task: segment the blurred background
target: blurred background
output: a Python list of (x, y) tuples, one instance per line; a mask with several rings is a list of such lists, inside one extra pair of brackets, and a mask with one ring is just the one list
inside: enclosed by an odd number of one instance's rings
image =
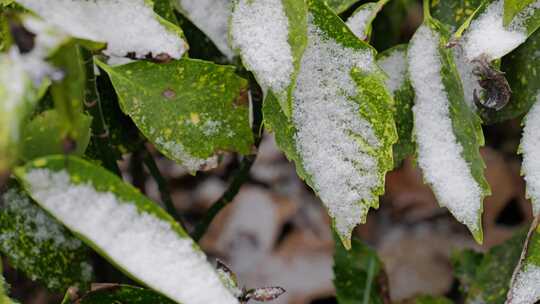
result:
[[(518, 232), (526, 230), (532, 220), (530, 202), (525, 199), (525, 185), (520, 173), (521, 158), (517, 153), (521, 132), (521, 117), (501, 123), (485, 126), (486, 145), (481, 151), (487, 166), (486, 175), (494, 194), (484, 201), (484, 243), (481, 247), (475, 243), (467, 229), (453, 218), (445, 209), (439, 208), (432, 191), (423, 182), (420, 172), (411, 159), (405, 160), (401, 166), (387, 175), (386, 193), (380, 200), (380, 209), (370, 211), (367, 223), (356, 228), (355, 235), (376, 251), (384, 266), (392, 302), (405, 301), (419, 294), (444, 295), (458, 303), (463, 300), (459, 294), (453, 259), (463, 249), (472, 249), (483, 252), (506, 241)], [(335, 244), (330, 227), (330, 221), (320, 201), (298, 177), (293, 166), (278, 149), (271, 134), (264, 134), (256, 159), (248, 178), (233, 201), (215, 219), (200, 244), (211, 259), (218, 258), (225, 262), (239, 277), (240, 284), (248, 287), (281, 286), (288, 291), (272, 304), (325, 304), (336, 303), (333, 284), (333, 256)], [(236, 155), (225, 155), (217, 168), (192, 176), (180, 166), (162, 157), (156, 151), (153, 156), (166, 180), (175, 206), (179, 211), (188, 230), (192, 230), (208, 209), (227, 189), (240, 162)], [(422, 20), (420, 2), (413, 0), (396, 0), (389, 3), (375, 21), (372, 42), (379, 52), (400, 43), (406, 43)], [(23, 303), (40, 304), (58, 302), (62, 295), (50, 293), (4, 263), (6, 279), (12, 286), (12, 295)], [(152, 199), (161, 201), (158, 186), (141, 163), (141, 155), (125, 154), (120, 164), (125, 179), (138, 187)], [(93, 256), (97, 282), (131, 282), (95, 255)], [(190, 56), (204, 59), (223, 60), (207, 39), (200, 45), (192, 44)], [(202, 34), (184, 18), (178, 15), (189, 40)], [(341, 15), (345, 18), (365, 1), (361, 1)]]

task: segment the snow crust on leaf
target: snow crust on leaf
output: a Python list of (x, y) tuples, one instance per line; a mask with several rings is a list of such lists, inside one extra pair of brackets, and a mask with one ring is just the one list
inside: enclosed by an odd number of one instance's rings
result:
[(162, 147), (172, 155), (174, 159), (180, 161), (182, 165), (190, 172), (194, 173), (202, 169), (211, 169), (217, 167), (218, 163), (218, 156), (216, 155), (210, 157), (206, 159), (199, 158), (187, 152), (185, 147), (181, 143), (173, 141), (167, 141), (158, 135), (160, 134), (155, 133), (156, 138), (155, 142), (157, 145)]
[(228, 24), (232, 9), (232, 0), (177, 0), (180, 11), (184, 13), (188, 19), (189, 19), (211, 39), (219, 50), (229, 59), (233, 58), (234, 53), (229, 45), (228, 38)]
[(289, 37), (289, 22), (282, 0), (239, 0), (234, 7), (231, 20), (231, 34), (233, 47), (239, 50), (243, 62), (249, 70), (253, 71), (264, 91), (271, 89), (280, 99), (286, 96), (286, 91), (290, 84), (294, 71), (294, 66), (291, 46), (288, 41)]
[(386, 85), (390, 92), (394, 93), (401, 88), (404, 83), (407, 76), (407, 61), (406, 52), (400, 50), (396, 50), (391, 52), (386, 56), (381, 58), (377, 61), (379, 65), (387, 75)]
[(486, 55), (491, 60), (500, 58), (508, 53), (517, 47), (525, 41), (527, 37), (527, 30), (522, 26), (513, 26), (505, 27), (503, 23), (504, 7), (504, 0), (496, 0), (487, 6), (484, 12), (473, 21), (468, 29), (465, 33), (463, 39), (463, 47), (465, 58), (470, 61), (482, 55)]
[(515, 279), (509, 292), (509, 301), (507, 301), (507, 304), (533, 304), (540, 300), (540, 266), (529, 264), (525, 266), (524, 270), (520, 271), (515, 278)]
[(327, 208), (334, 221), (334, 226), (342, 238), (348, 240), (354, 227), (365, 220), (369, 208), (378, 205), (378, 196), (374, 193), (376, 188), (381, 187), (378, 172), (378, 159), (369, 152), (381, 146), (369, 122), (361, 117), (358, 103), (353, 100), (357, 93), (357, 85), (351, 75), (354, 68), (364, 72), (369, 72), (376, 69), (373, 54), (370, 49), (361, 50), (345, 47), (330, 38), (312, 22), (313, 16), (309, 15), (308, 28), (308, 44), (301, 62), (301, 67), (293, 97), (292, 121), (296, 128), (295, 145), (305, 170), (311, 178), (314, 188)]
[(125, 202), (110, 192), (100, 192), (90, 183), (73, 183), (68, 173), (64, 170), (54, 171), (47, 169), (31, 169), (25, 173), (24, 179), (33, 198), (41, 205), (73, 231), (83, 236), (97, 246), (118, 265), (143, 283), (180, 303), (191, 304), (234, 304), (238, 302), (221, 283), (216, 273), (207, 261), (203, 253), (196, 250), (191, 239), (182, 237), (173, 230), (170, 223), (137, 207), (134, 202)]
[(469, 165), (462, 155), (464, 150), (454, 134), (452, 122), (450, 116), (450, 101), (441, 74), (442, 64), (439, 52), (440, 42), (440, 34), (423, 24), (417, 31), (409, 46), (408, 57), (410, 78), (416, 94), (413, 110), (414, 116), (414, 128), (413, 133), (416, 139), (417, 145), (418, 163), (422, 169), (425, 180), (432, 186), (440, 205), (447, 207), (454, 216), (474, 233), (480, 231), (480, 217), (482, 210), (483, 191), (472, 175)]
[(373, 11), (379, 7), (376, 3), (369, 3), (359, 8), (357, 11), (356, 11), (347, 19), (346, 23), (349, 28), (359, 39), (364, 40), (368, 39), (367, 30), (371, 22), (371, 18), (373, 17)]
[(154, 56), (163, 53), (177, 59), (181, 57), (188, 47), (178, 33), (168, 29), (159, 21), (158, 17), (144, 0), (93, 0), (89, 1), (81, 0), (16, 0), (20, 4), (39, 15), (48, 22), (58, 27), (73, 37), (99, 42), (107, 43), (106, 55), (115, 56), (124, 56), (133, 51), (137, 58), (143, 58), (151, 52)]
[(533, 208), (533, 215), (540, 215), (540, 160), (538, 156), (538, 149), (540, 146), (540, 134), (538, 131), (540, 128), (540, 94), (538, 94), (536, 102), (524, 119), (524, 124), (523, 133), (520, 150), (523, 156), (522, 171), (526, 182), (527, 192), (527, 196), (532, 200)]

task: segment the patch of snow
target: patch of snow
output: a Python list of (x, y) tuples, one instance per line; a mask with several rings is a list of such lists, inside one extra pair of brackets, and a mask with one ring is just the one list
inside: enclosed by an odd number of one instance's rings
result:
[[(10, 189), (2, 195), (0, 201), (5, 212), (13, 216), (18, 229), (31, 239), (37, 243), (41, 243), (52, 242), (57, 249), (62, 250), (76, 250), (81, 248), (82, 244), (79, 240), (73, 237), (67, 237), (66, 232), (62, 226), (53, 219), (40, 208), (33, 204), (30, 199), (15, 189)], [(0, 244), (11, 237), (6, 234), (0, 235)], [(38, 251), (40, 247), (35, 247)], [(19, 237), (17, 234), (12, 236)]]
[(526, 30), (526, 21), (532, 17), (536, 14), (538, 9), (540, 9), (540, 0), (537, 0), (537, 1), (530, 4), (518, 13), (511, 22), (509, 26), (511, 28), (515, 30), (527, 31)]
[(232, 0), (177, 0), (180, 9), (186, 16), (189, 19), (214, 42), (216, 46), (224, 55), (230, 59), (233, 59), (234, 53), (228, 44), (228, 24), (232, 9)]
[[(366, 72), (372, 71), (375, 67), (373, 55), (370, 51), (347, 48), (335, 42), (312, 23), (312, 16), (309, 16), (308, 37), (308, 45), (304, 53), (293, 99), (293, 122), (297, 130), (295, 135), (296, 147), (302, 159), (304, 168), (311, 177), (316, 191), (334, 219), (336, 228), (342, 236), (350, 236), (352, 229), (366, 218), (369, 207), (361, 202), (374, 201), (373, 189), (379, 186), (377, 159), (367, 153), (368, 144), (372, 150), (380, 145), (369, 123), (360, 116), (359, 105), (352, 99), (357, 95), (357, 86), (351, 76), (351, 71), (356, 68)], [(364, 144), (360, 144), (360, 138), (364, 140)]]
[(46, 1), (38, 0), (17, 0), (17, 2), (42, 17), (43, 19), (75, 37), (95, 41), (108, 43), (104, 54), (116, 56), (124, 56), (133, 51), (137, 58), (143, 58), (151, 52), (154, 56), (163, 53), (177, 59), (181, 57), (187, 49), (187, 45), (178, 34), (161, 24), (150, 6), (146, 4), (144, 0), (50, 0)]
[(394, 93), (401, 88), (405, 81), (407, 72), (407, 56), (405, 51), (399, 50), (395, 50), (386, 56), (378, 60), (379, 65), (387, 75), (386, 85), (390, 92)]
[(480, 187), (473, 177), (469, 166), (462, 155), (463, 147), (458, 143), (453, 131), (453, 127), (450, 115), (450, 106), (447, 93), (442, 81), (441, 70), (441, 61), (439, 53), (440, 38), (438, 34), (423, 24), (417, 31), (410, 44), (408, 54), (409, 72), (416, 95), (413, 109), (414, 117), (414, 135), (416, 139), (418, 152), (418, 162), (422, 170), (426, 182), (431, 185), (441, 206), (446, 206), (456, 218), (474, 231), (479, 229), (478, 225), (482, 208), (482, 192)]
[(523, 134), (521, 144), (521, 151), (523, 156), (522, 171), (526, 183), (527, 191), (527, 195), (531, 198), (533, 206), (533, 211), (534, 215), (540, 215), (540, 159), (538, 158), (538, 154), (540, 146), (540, 134), (538, 131), (540, 128), (540, 94), (536, 97), (536, 102), (525, 117), (524, 122)]
[(25, 175), (33, 197), (45, 208), (57, 217), (71, 230), (83, 235), (100, 248), (117, 264), (149, 286), (176, 301), (188, 304), (234, 304), (239, 303), (221, 283), (217, 274), (207, 261), (205, 255), (194, 248), (194, 242), (188, 238), (182, 238), (172, 229), (171, 224), (151, 214), (137, 208), (134, 203), (122, 201), (110, 192), (98, 192), (91, 183), (73, 184), (66, 170), (56, 172), (46, 169), (33, 169)]
[(373, 8), (368, 5), (366, 8), (357, 10), (354, 14), (347, 19), (346, 23), (349, 28), (359, 39), (363, 40), (367, 39), (366, 31), (368, 27), (368, 23), (370, 22), (370, 18), (373, 12)]
[(462, 49), (458, 47), (453, 49), (454, 59), (457, 68), (462, 82), (464, 93), (465, 99), (470, 109), (476, 111), (477, 107), (474, 101), (474, 94), (475, 90), (480, 93), (483, 90), (480, 86), (478, 81), (481, 80), (473, 74), (474, 64), (471, 64), (465, 57)]
[(508, 296), (507, 304), (533, 304), (540, 300), (540, 267), (533, 264), (527, 264), (517, 275), (510, 289)]
[(291, 82), (291, 78), (294, 70), (291, 46), (288, 41), (289, 35), (289, 22), (281, 0), (239, 0), (234, 7), (231, 20), (231, 34), (233, 47), (239, 50), (244, 64), (255, 74), (264, 90), (270, 89), (279, 97), (283, 96)]
[(186, 167), (190, 172), (195, 172), (204, 168), (213, 168), (217, 166), (218, 160), (218, 156), (211, 156), (210, 158), (204, 159), (196, 157), (187, 152), (184, 146), (177, 142), (164, 140), (162, 137), (157, 137), (155, 143), (160, 146), (168, 152), (176, 160), (180, 161), (182, 165)]
[(491, 60), (497, 59), (507, 54), (525, 41), (527, 37), (526, 29), (519, 27), (511, 27), (507, 28), (503, 26), (504, 0), (496, 0), (490, 4), (480, 16), (472, 22), (469, 28), (465, 33), (463, 39), (463, 47), (466, 59), (470, 61), (484, 54)]

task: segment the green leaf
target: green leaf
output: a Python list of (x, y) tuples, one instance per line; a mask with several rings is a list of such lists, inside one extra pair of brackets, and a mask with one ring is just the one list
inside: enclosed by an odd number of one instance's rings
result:
[(348, 18), (346, 23), (353, 33), (360, 39), (365, 41), (369, 41), (371, 36), (372, 28), (372, 23), (384, 6), (390, 0), (380, 0), (377, 2), (372, 2), (366, 3), (357, 8), (349, 18)]
[(318, 0), (318, 1), (326, 3), (331, 9), (333, 9), (336, 14), (340, 14), (347, 10), (348, 9), (354, 4), (360, 1), (358, 0)]
[(85, 96), (86, 74), (85, 68), (82, 60), (80, 46), (78, 46), (74, 40), (72, 42), (61, 47), (50, 60), (53, 65), (62, 71), (63, 75), (62, 79), (58, 81), (53, 81), (50, 90), (55, 107), (58, 121), (58, 127), (60, 128), (61, 136), (73, 140), (81, 137), (80, 130), (80, 123), (76, 120), (81, 117), (83, 109), (83, 103)]
[(415, 144), (412, 137), (413, 125), (413, 116), (412, 107), (414, 103), (414, 92), (408, 75), (407, 66), (407, 45), (399, 45), (380, 53), (377, 57), (377, 61), (379, 65), (388, 76), (386, 83), (389, 90), (393, 95), (395, 103), (394, 114), (398, 135), (398, 141), (393, 147), (394, 167), (398, 167), (405, 158), (415, 153)]
[(88, 293), (78, 300), (77, 304), (117, 304), (121, 303), (138, 304), (173, 304), (174, 302), (150, 290), (132, 286), (124, 285), (116, 285), (108, 287), (102, 288)]
[(483, 198), (491, 193), (483, 173), (485, 165), (479, 151), (484, 142), (480, 119), (468, 106), (465, 101), (463, 89), (451, 50), (446, 47), (450, 37), (444, 26), (428, 16), (411, 41), (408, 52), (409, 62), (409, 72), (416, 96), (414, 109), (414, 135), (417, 146), (418, 163), (423, 172), (425, 182), (432, 187), (440, 205), (446, 207), (457, 219), (468, 227), (477, 241), (481, 243), (483, 238), (481, 220)]
[(59, 223), (35, 204), (15, 183), (11, 183), (10, 187), (0, 198), (1, 207), (0, 212), (0, 250), (8, 259), (10, 265), (23, 272), (30, 278), (41, 282), (50, 289), (58, 291), (65, 289), (71, 286), (78, 286), (82, 289), (87, 288), (93, 276), (92, 266), (88, 262), (88, 248), (71, 234)]
[(522, 26), (526, 27), (527, 32), (529, 35), (536, 31), (540, 26), (540, 6), (538, 2), (534, 0), (504, 0), (504, 16), (503, 18), (505, 26), (513, 27), (514, 26)]
[[(154, 11), (159, 15), (172, 24), (179, 26), (179, 22), (176, 16), (173, 5), (170, 0), (153, 0), (154, 4)], [(174, 1), (177, 2), (181, 2), (179, 1)]]
[(77, 236), (131, 278), (155, 290), (179, 303), (190, 304), (200, 303), (217, 304), (237, 304), (237, 301), (221, 283), (217, 274), (207, 261), (205, 256), (182, 228), (169, 214), (130, 185), (126, 184), (117, 176), (100, 167), (76, 157), (68, 156), (52, 156), (45, 158), (41, 158), (16, 169), (15, 174), (35, 201), (61, 222)]
[[(62, 117), (57, 110), (49, 110), (35, 116), (31, 121), (24, 126), (22, 133), (23, 138), (20, 158), (26, 161), (36, 158), (49, 155), (65, 153), (64, 144), (65, 133), (62, 122)], [(76, 113), (74, 119), (74, 128), (73, 133), (76, 137), (72, 138), (76, 143), (75, 150), (70, 152), (76, 155), (83, 155), (89, 143), (91, 135), (91, 131), (90, 127), (92, 122), (92, 118), (82, 113)]]
[(98, 60), (97, 64), (109, 75), (117, 93), (122, 110), (131, 117), (143, 134), (166, 156), (182, 164), (193, 172), (208, 164), (216, 161), (214, 155), (222, 150), (237, 151), (243, 154), (249, 153), (253, 142), (253, 138), (249, 122), (247, 81), (236, 75), (233, 66), (222, 66), (198, 60), (183, 59), (165, 64), (159, 64), (143, 61), (115, 67), (111, 67)]
[(499, 111), (487, 111), (481, 112), (484, 123), (491, 124), (500, 122), (519, 117), (528, 112), (536, 100), (537, 95), (540, 91), (540, 54), (538, 50), (540, 47), (540, 32), (537, 31), (529, 37), (527, 41), (507, 56), (503, 57), (501, 70), (503, 70), (512, 90), (512, 94), (510, 102), (504, 108)]
[(291, 112), (291, 100), (300, 63), (307, 41), (307, 7), (305, 1), (291, 0), (279, 0), (272, 2), (261, 0), (240, 0), (235, 2), (231, 19), (230, 33), (232, 46), (240, 55), (243, 63), (248, 71), (252, 71), (254, 75), (264, 92), (271, 91), (278, 100), (285, 114), (289, 117)]
[(434, 0), (431, 4), (433, 17), (450, 26), (454, 29), (456, 29), (466, 22), (469, 17), (473, 15), (475, 11), (481, 4), (484, 0)]
[(525, 232), (523, 231), (518, 233), (503, 244), (494, 247), (484, 254), (476, 253), (469, 250), (457, 254), (453, 256), (455, 273), (461, 284), (462, 292), (466, 295), (466, 299), (465, 303), (478, 303), (503, 304), (509, 287), (509, 283), (515, 266), (518, 262), (521, 252), (521, 248), (526, 236)]
[[(522, 253), (516, 268), (514, 271), (505, 304), (534, 303), (540, 300), (540, 289), (537, 287), (540, 286), (540, 216), (537, 216), (532, 224), (524, 244)], [(508, 264), (508, 260), (504, 262)]]
[(302, 60), (293, 98), (293, 111), (290, 119), (276, 109), (274, 97), (270, 94), (264, 104), (265, 123), (275, 132), (278, 144), (288, 157), (296, 163), (298, 173), (317, 193), (329, 211), (334, 225), (346, 247), (350, 247), (351, 230), (360, 222), (364, 222), (370, 207), (378, 207), (378, 196), (384, 192), (384, 179), (386, 172), (393, 168), (392, 145), (398, 140), (392, 114), (392, 99), (384, 84), (384, 75), (374, 63), (374, 50), (354, 36), (339, 17), (320, 1), (309, 1), (308, 45)]
[(538, 162), (538, 150), (539, 146), (537, 138), (538, 127), (540, 126), (540, 91), (537, 92), (536, 102), (523, 120), (523, 134), (520, 147), (518, 152), (523, 155), (522, 170), (522, 174), (526, 182), (526, 196), (531, 199), (533, 212), (533, 215), (540, 215), (540, 194), (538, 185), (540, 185), (540, 181), (537, 174), (540, 170), (540, 165)]
[(360, 241), (354, 238), (352, 240), (351, 249), (347, 250), (342, 244), (338, 237), (336, 237), (335, 245), (334, 264), (334, 283), (338, 303), (343, 304), (380, 304), (385, 303), (380, 295), (380, 287), (378, 281), (378, 277), (383, 273), (383, 266), (375, 251)]
[(371, 39), (372, 45), (378, 50), (385, 50), (401, 43), (403, 43), (403, 24), (410, 24), (410, 17), (412, 13), (418, 11), (418, 0), (399, 0), (397, 1), (391, 1), (386, 4), (373, 23), (373, 33)]
[(508, 25), (517, 14), (527, 6), (535, 1), (536, 0), (504, 0), (504, 25)]
[(470, 287), (475, 281), (476, 272), (480, 265), (484, 256), (484, 254), (477, 252), (473, 250), (468, 249), (460, 252), (454, 252), (451, 258), (454, 275), (460, 282), (460, 291), (465, 294), (469, 291)]

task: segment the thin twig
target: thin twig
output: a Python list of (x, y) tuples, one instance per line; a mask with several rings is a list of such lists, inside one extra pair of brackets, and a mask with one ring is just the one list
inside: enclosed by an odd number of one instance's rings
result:
[(143, 158), (144, 163), (149, 172), (157, 183), (160, 193), (161, 199), (164, 204), (167, 211), (171, 216), (179, 222), (182, 223), (182, 222), (177, 210), (174, 205), (172, 199), (167, 183), (165, 179), (162, 175), (152, 155), (148, 151)]
[(116, 175), (121, 176), (114, 154), (112, 145), (109, 136), (109, 129), (104, 117), (101, 98), (98, 89), (96, 76), (94, 72), (94, 60), (92, 52), (83, 48), (81, 50), (86, 70), (86, 78), (85, 99), (84, 103), (87, 108), (85, 109), (93, 116), (92, 127), (93, 134), (92, 139), (93, 145), (99, 153), (99, 157), (103, 162), (104, 167), (116, 174)]
[(198, 242), (206, 232), (211, 223), (217, 214), (233, 200), (239, 191), (241, 187), (249, 178), (249, 172), (255, 160), (255, 155), (245, 156), (241, 162), (239, 168), (237, 168), (233, 175), (234, 177), (229, 187), (226, 191), (211, 207), (206, 213), (204, 217), (197, 225), (192, 235), (193, 239)]

